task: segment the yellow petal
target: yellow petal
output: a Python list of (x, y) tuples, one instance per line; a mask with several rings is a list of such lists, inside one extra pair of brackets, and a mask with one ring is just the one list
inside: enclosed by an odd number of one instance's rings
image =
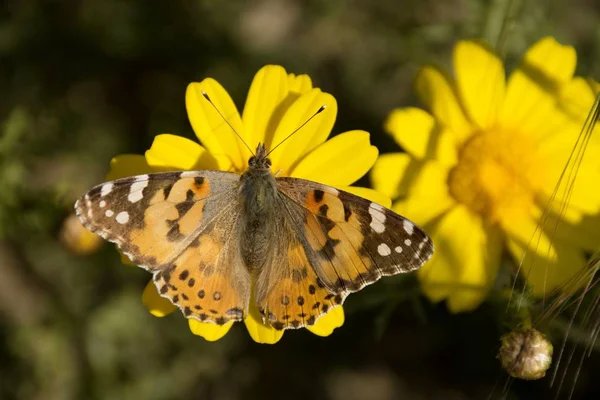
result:
[[(597, 162), (595, 163), (590, 161), (582, 164), (576, 172), (576, 176), (572, 176), (568, 175), (571, 170), (567, 170), (564, 180), (569, 182), (563, 182), (552, 203), (552, 207), (559, 211), (565, 206), (565, 201), (567, 201), (567, 207), (588, 214), (595, 214), (600, 211), (600, 181), (600, 169)], [(546, 201), (551, 198), (555, 188), (556, 180), (553, 186), (549, 181), (542, 189)], [(575, 178), (574, 183), (570, 178)], [(547, 164), (549, 165), (556, 166), (555, 164)], [(568, 188), (573, 190), (567, 191)]]
[(497, 233), (486, 227), (480, 217), (472, 213), (464, 206), (460, 205), (453, 208), (436, 223), (428, 226), (428, 230), (436, 247), (433, 259), (417, 272), (425, 294), (435, 302), (447, 298), (449, 308), (451, 312), (459, 312), (473, 310), (483, 301), (495, 279), (500, 262), (501, 241)]
[(273, 344), (278, 342), (282, 337), (285, 331), (281, 330), (277, 330), (270, 325), (267, 325), (262, 322), (261, 316), (256, 305), (251, 299), (250, 311), (249, 314), (244, 321), (249, 334), (255, 342), (263, 344)]
[(593, 81), (579, 77), (576, 77), (560, 86), (560, 105), (561, 109), (568, 113), (571, 117), (577, 121), (581, 121), (581, 126), (583, 123), (595, 101), (596, 94)]
[(501, 117), (504, 123), (517, 128), (522, 132), (539, 137), (543, 137), (550, 133), (560, 131), (565, 116), (558, 113), (556, 107), (557, 95), (562, 83), (566, 83), (572, 77), (576, 64), (576, 52), (571, 46), (562, 46), (553, 38), (547, 37), (534, 44), (525, 55), (520, 65), (511, 75), (508, 81), (507, 91)]
[(166, 170), (187, 170), (218, 169), (218, 164), (214, 157), (201, 146), (197, 143), (187, 138), (169, 134), (162, 134), (156, 136), (150, 149), (146, 151), (145, 156), (149, 165), (157, 169)]
[[(592, 140), (588, 141), (583, 149), (584, 138), (578, 136), (578, 126), (572, 125), (551, 138), (547, 139), (538, 146), (537, 153), (539, 164), (544, 166), (542, 177), (531, 184), (541, 193), (540, 199), (545, 208), (547, 202), (555, 195), (551, 205), (558, 213), (563, 211), (567, 205), (567, 218), (571, 211), (581, 213), (594, 214), (600, 211), (600, 188), (597, 184), (600, 180), (600, 168), (598, 162), (600, 155), (600, 142)], [(557, 191), (556, 186), (562, 175), (562, 180)], [(581, 160), (582, 151), (586, 152)], [(571, 154), (577, 143), (577, 149)], [(576, 160), (580, 161), (576, 166)]]
[(471, 120), (482, 129), (488, 129), (496, 123), (503, 101), (505, 92), (505, 74), (502, 62), (490, 48), (482, 43), (471, 41), (460, 41), (454, 48), (454, 70), (456, 75), (457, 89), (465, 109)]
[(552, 134), (560, 132), (566, 122), (566, 114), (560, 113), (556, 105), (557, 99), (548, 89), (541, 86), (524, 73), (521, 69), (517, 69), (511, 75), (508, 81), (505, 100), (500, 117), (505, 130), (511, 130), (531, 137), (540, 141)]
[(386, 131), (392, 134), (397, 143), (407, 152), (418, 160), (431, 159), (435, 159), (446, 165), (455, 165), (457, 161), (457, 151), (456, 144), (452, 135), (448, 130), (436, 125), (434, 118), (428, 113), (418, 108), (408, 107), (407, 108), (397, 109), (391, 112), (386, 121), (385, 126)]
[(192, 333), (195, 335), (203, 337), (206, 341), (212, 342), (216, 341), (220, 339), (227, 334), (235, 321), (231, 321), (223, 325), (218, 325), (210, 323), (204, 322), (199, 321), (194, 319), (188, 319), (189, 327)]
[(125, 154), (116, 156), (111, 160), (109, 173), (107, 174), (106, 179), (108, 181), (131, 176), (154, 172), (153, 168), (149, 166), (144, 156), (135, 154)]
[(406, 195), (413, 179), (415, 178), (422, 164), (406, 153), (390, 153), (379, 156), (370, 172), (370, 177), (373, 188), (379, 192), (393, 199)]
[(135, 264), (125, 255), (115, 246), (115, 248), (119, 254), (121, 262), (125, 265), (128, 266), (138, 266)]
[(163, 317), (175, 311), (177, 307), (168, 300), (160, 296), (153, 281), (149, 281), (143, 292), (142, 297), (142, 302), (148, 309), (151, 314), (157, 317)]
[(472, 128), (464, 113), (448, 78), (438, 69), (431, 67), (424, 67), (418, 73), (415, 81), (415, 85), (417, 93), (422, 102), (429, 108), (435, 117), (445, 126), (450, 128), (456, 139), (460, 143), (472, 134)]
[[(270, 148), (279, 145), (284, 139), (297, 130), (294, 134), (276, 149), (270, 156), (274, 171), (283, 170), (284, 175), (288, 175), (290, 170), (308, 153), (324, 142), (330, 134), (337, 115), (337, 104), (334, 97), (315, 88), (300, 96), (287, 110), (277, 128)], [(325, 104), (325, 109), (309, 121), (309, 119)]]
[(337, 188), (348, 192), (376, 203), (384, 207), (389, 208), (391, 207), (391, 199), (384, 194), (372, 189), (362, 187), (350, 186), (338, 186)]
[(520, 68), (525, 68), (532, 74), (542, 74), (544, 78), (561, 83), (566, 82), (572, 78), (576, 67), (577, 59), (577, 55), (575, 49), (571, 46), (561, 44), (552, 37), (546, 37), (541, 39), (529, 48), (524, 57), (523, 63)]
[[(202, 82), (189, 84), (186, 91), (186, 106), (190, 122), (202, 145), (214, 156), (227, 156), (218, 158), (220, 170), (229, 170), (233, 167), (238, 171), (242, 171), (246, 165), (249, 153), (242, 141), (234, 132), (245, 138), (242, 122), (234, 103), (228, 94), (218, 82), (210, 78), (206, 78)], [(208, 94), (214, 106), (202, 95), (203, 90)]]
[(448, 177), (448, 170), (444, 167), (434, 162), (427, 162), (415, 168), (414, 177), (410, 182), (407, 197), (395, 203), (392, 209), (396, 212), (408, 218), (419, 225), (425, 225), (435, 218), (442, 214), (455, 205), (454, 199), (450, 196), (446, 182)]
[(246, 134), (245, 139), (249, 145), (253, 147), (260, 143), (265, 143), (268, 148), (276, 128), (280, 121), (284, 113), (292, 102), (298, 98), (299, 94), (289, 92), (289, 84), (288, 75), (283, 67), (274, 65), (267, 65), (259, 70), (255, 76), (250, 87), (244, 108), (242, 119)]
[(375, 146), (370, 145), (369, 133), (357, 130), (344, 133), (336, 136), (317, 147), (299, 162), (290, 172), (290, 176), (316, 181), (328, 185), (350, 185), (367, 173), (377, 159), (378, 151)]
[(98, 235), (85, 228), (75, 213), (70, 213), (64, 220), (59, 231), (58, 236), (61, 243), (66, 249), (75, 254), (84, 255), (92, 254), (98, 250), (104, 243), (104, 240)]
[(552, 251), (541, 254), (536, 248), (521, 241), (510, 238), (507, 241), (508, 248), (514, 258), (516, 263), (520, 265), (519, 275), (527, 280), (527, 285), (533, 296), (539, 297), (549, 293), (553, 290), (566, 283), (586, 266), (585, 258), (581, 250), (576, 246), (559, 240), (555, 240), (552, 247)]
[[(464, 262), (462, 272), (459, 278), (460, 287), (449, 296), (447, 303), (449, 311), (453, 313), (472, 311), (476, 308), (485, 300), (495, 281), (502, 259), (503, 242), (501, 233), (497, 228), (486, 226), (484, 221), (479, 219), (473, 224), (472, 235), (468, 239), (469, 244), (464, 246), (460, 255), (464, 257)], [(471, 248), (475, 249), (471, 255)]]
[[(583, 120), (567, 124), (553, 135), (540, 142), (537, 147), (535, 156), (537, 160), (537, 164), (541, 166), (539, 178), (531, 182), (531, 186), (549, 196), (553, 193), (560, 177), (564, 173), (558, 193), (559, 199), (554, 200), (555, 206), (561, 206), (560, 200), (565, 198), (565, 191), (572, 184), (574, 189), (573, 198), (570, 204), (590, 213), (594, 213), (599, 200), (598, 185), (587, 185), (598, 180), (600, 152), (600, 135), (595, 135), (600, 132), (591, 132), (582, 130)], [(591, 133), (589, 140), (585, 140), (585, 134)]]
[[(538, 224), (539, 217), (523, 214), (515, 214), (510, 216), (506, 216), (500, 222), (507, 235), (512, 241), (517, 242), (543, 257), (554, 252), (553, 244), (548, 235)], [(538, 210), (534, 213), (541, 215), (541, 211)]]
[(460, 215), (464, 214), (464, 210), (462, 206), (450, 210), (440, 217), (438, 223), (432, 226), (428, 225), (424, 228), (431, 237), (435, 247), (435, 251), (431, 259), (417, 271), (417, 275), (421, 284), (423, 293), (433, 302), (438, 302), (447, 298), (455, 289), (457, 282), (457, 277), (460, 275), (461, 267), (453, 252), (452, 241), (452, 236), (448, 237), (450, 229), (449, 225), (457, 220)]
[(312, 80), (308, 75), (304, 74), (298, 75), (292, 74), (288, 74), (288, 80), (289, 90), (296, 93), (301, 94), (305, 93), (312, 89)]
[(341, 327), (343, 325), (345, 317), (344, 314), (343, 307), (339, 306), (333, 308), (326, 314), (318, 319), (315, 324), (306, 328), (307, 329), (314, 334), (323, 337), (331, 335), (335, 328)]

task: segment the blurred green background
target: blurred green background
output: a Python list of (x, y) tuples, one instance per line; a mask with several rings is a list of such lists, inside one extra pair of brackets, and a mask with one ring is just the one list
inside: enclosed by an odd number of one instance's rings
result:
[[(413, 276), (388, 278), (348, 298), (345, 325), (328, 338), (317, 337), (304, 330), (287, 332), (279, 344), (272, 346), (255, 344), (240, 323), (223, 339), (213, 344), (193, 335), (179, 312), (162, 319), (152, 317), (141, 303), (141, 293), (149, 277), (143, 269), (124, 267), (111, 244), (91, 255), (76, 255), (65, 245), (63, 224), (76, 198), (93, 185), (102, 182), (112, 155), (144, 152), (158, 133), (171, 133), (194, 138), (183, 103), (186, 84), (211, 76), (221, 82), (241, 108), (254, 73), (266, 63), (282, 64), (289, 72), (309, 74), (317, 86), (337, 97), (339, 111), (334, 133), (354, 129), (366, 129), (382, 153), (399, 149), (382, 131), (384, 117), (395, 107), (417, 104), (410, 85), (416, 70), (426, 62), (449, 65), (452, 47), (458, 39), (484, 37), (496, 46), (510, 69), (529, 45), (548, 34), (578, 50), (578, 74), (600, 79), (600, 3), (594, 0), (483, 1), (469, 0), (327, 0), (185, 1), (97, 0), (79, 1), (5, 0), (0, 9), (0, 350), (0, 399), (240, 399), (244, 398), (337, 399), (542, 399), (554, 397), (547, 382), (514, 382), (506, 389), (506, 377), (495, 358), (506, 310), (491, 301), (472, 314), (449, 315), (443, 305), (432, 305), (420, 296)], [(595, 352), (580, 372), (573, 399), (600, 398), (599, 357)], [(565, 384), (570, 388), (574, 367)]]

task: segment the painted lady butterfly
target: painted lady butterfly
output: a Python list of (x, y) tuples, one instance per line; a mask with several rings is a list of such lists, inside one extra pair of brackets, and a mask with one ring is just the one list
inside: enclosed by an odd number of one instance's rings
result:
[(433, 245), (429, 237), (409, 220), (377, 204), (347, 192), (307, 180), (273, 175), (266, 148), (259, 144), (255, 155), (250, 158), (248, 171), (243, 174), (219, 171), (190, 171), (147, 174), (108, 182), (91, 189), (75, 205), (76, 212), (85, 226), (118, 246), (134, 263), (150, 271), (160, 294), (179, 307), (186, 317), (223, 325), (228, 322), (243, 320), (248, 313), (250, 300), (255, 302), (265, 322), (279, 330), (311, 325), (333, 307), (342, 304), (347, 295), (375, 282), (382, 276), (412, 271), (424, 264), (433, 254)]

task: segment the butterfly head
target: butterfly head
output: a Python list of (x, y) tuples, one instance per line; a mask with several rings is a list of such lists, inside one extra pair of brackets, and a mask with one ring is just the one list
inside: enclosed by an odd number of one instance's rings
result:
[(266, 149), (264, 145), (259, 143), (256, 151), (255, 155), (251, 156), (248, 161), (249, 169), (254, 170), (266, 171), (270, 171), (271, 165), (271, 160), (267, 157), (267, 153)]

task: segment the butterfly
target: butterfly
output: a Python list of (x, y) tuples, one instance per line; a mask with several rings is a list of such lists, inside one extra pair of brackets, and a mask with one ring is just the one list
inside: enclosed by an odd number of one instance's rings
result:
[(113, 243), (134, 263), (151, 272), (158, 292), (181, 309), (186, 317), (221, 325), (242, 320), (248, 315), (251, 300), (257, 306), (263, 321), (278, 330), (310, 326), (334, 307), (342, 304), (346, 297), (384, 276), (413, 271), (425, 263), (433, 253), (432, 240), (411, 221), (376, 203), (344, 191), (308, 180), (273, 175), (266, 147), (260, 143), (253, 156), (249, 158), (247, 171), (243, 174), (221, 171), (191, 171), (145, 174), (104, 183), (91, 189), (76, 202), (75, 210), (85, 227)]

